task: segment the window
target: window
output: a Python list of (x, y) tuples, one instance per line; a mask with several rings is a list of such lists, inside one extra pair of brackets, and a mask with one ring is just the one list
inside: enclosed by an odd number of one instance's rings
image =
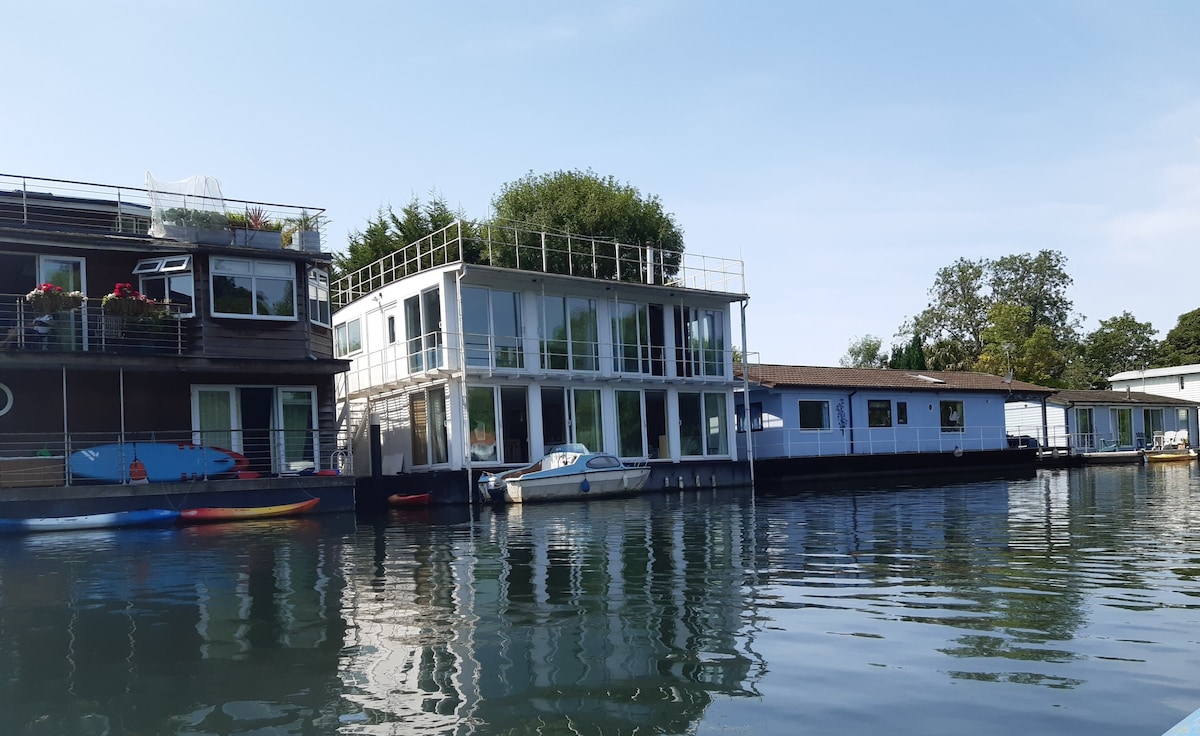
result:
[(663, 309), (662, 305), (618, 302), (614, 306), (612, 321), (613, 349), (613, 368), (615, 372), (665, 376)]
[(886, 428), (892, 426), (891, 407), (891, 400), (868, 400), (868, 427)]
[(704, 456), (727, 455), (729, 451), (725, 410), (727, 396), (723, 393), (705, 393), (680, 393), (678, 397), (679, 405), (681, 454), (685, 456)]
[(331, 325), (331, 309), (329, 275), (326, 270), (313, 268), (309, 270), (308, 291), (308, 305), (309, 319), (312, 323), (327, 327)]
[(387, 338), (388, 344), (394, 344), (396, 341), (396, 330), (395, 315), (388, 315), (386, 320), (387, 328)]
[(317, 427), (317, 391), (315, 387), (301, 386), (274, 386), (194, 385), (192, 389), (192, 418), (193, 440), (195, 444), (228, 449), (246, 455), (250, 470), (266, 473), (295, 473), (318, 468), (322, 454)]
[(675, 307), (676, 350), (676, 374), (682, 377), (695, 376), (724, 376), (725, 345), (723, 311)]
[(464, 287), (462, 293), (464, 336), (467, 365), (483, 367), (523, 368), (523, 361), (520, 293), (475, 287)]
[(445, 387), (439, 386), (425, 391), (419, 391), (409, 395), (409, 402), (412, 431), (412, 466), (424, 466), (448, 463), (446, 419), (447, 417)]
[(225, 258), (213, 258), (211, 264), (212, 316), (282, 320), (296, 320), (296, 289), (294, 264), (287, 262)]
[[(750, 427), (751, 431), (761, 431), (763, 428), (762, 413), (762, 402), (755, 402), (750, 404)], [(744, 407), (737, 407), (737, 414), (736, 418), (737, 426), (737, 432), (741, 433), (746, 431)]]
[(1180, 390), (1184, 390), (1185, 386), (1184, 376), (1179, 376), (1178, 383), (1179, 388)]
[(907, 425), (908, 421), (907, 410), (907, 402), (898, 401), (896, 404), (896, 423), (899, 425)]
[(800, 400), (799, 405), (799, 429), (814, 430), (825, 430), (830, 428), (829, 401), (820, 401)]
[(177, 255), (158, 258), (149, 258), (138, 261), (132, 273), (139, 277), (139, 290), (148, 297), (161, 302), (170, 302), (173, 307), (173, 312), (179, 316), (188, 317), (194, 316), (194, 275), (191, 268), (191, 255)]
[(598, 332), (595, 300), (576, 297), (542, 296), (541, 301), (541, 365), (543, 369), (556, 370), (597, 371), (599, 367)]
[(1112, 425), (1115, 429), (1116, 434), (1115, 438), (1119, 445), (1124, 447), (1133, 446), (1132, 410), (1128, 408), (1112, 408), (1111, 413)]
[(643, 418), (641, 392), (634, 390), (616, 390), (615, 394), (617, 411), (618, 453), (621, 457), (641, 457), (645, 455), (643, 427), (644, 423)]
[(467, 389), (468, 414), (470, 427), (469, 434), (469, 450), (471, 460), (477, 462), (489, 462), (499, 460), (498, 453), (495, 390), (491, 386), (473, 387)]
[(1080, 447), (1085, 448), (1096, 448), (1096, 444), (1094, 414), (1092, 408), (1075, 408), (1076, 430), (1076, 437), (1075, 444)]
[(941, 428), (941, 432), (963, 432), (965, 418), (963, 412), (963, 402), (959, 401), (939, 401), (940, 408)]
[(405, 300), (404, 305), (409, 372), (416, 373), (441, 367), (442, 349), (440, 289), (434, 288)]
[(359, 352), (362, 348), (361, 339), (361, 323), (358, 318), (334, 327), (335, 349), (335, 357), (341, 357)]

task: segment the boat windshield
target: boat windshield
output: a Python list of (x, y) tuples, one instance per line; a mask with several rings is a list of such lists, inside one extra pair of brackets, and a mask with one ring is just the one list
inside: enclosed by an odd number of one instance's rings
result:
[(622, 466), (621, 461), (614, 456), (608, 455), (599, 455), (588, 460), (586, 464), (588, 468), (598, 469), (613, 468), (618, 468)]
[(584, 454), (588, 454), (589, 452), (585, 445), (577, 443), (571, 443), (554, 446), (551, 450), (551, 453), (557, 453), (562, 452)]

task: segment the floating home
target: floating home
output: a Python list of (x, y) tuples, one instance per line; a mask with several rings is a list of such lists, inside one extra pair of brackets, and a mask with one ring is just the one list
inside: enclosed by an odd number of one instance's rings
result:
[(746, 381), (746, 390), (737, 392), (737, 443), (739, 450), (753, 457), (756, 482), (770, 483), (829, 476), (949, 471), (1033, 468), (1038, 455), (1034, 442), (1006, 433), (1005, 408), (1011, 401), (1041, 403), (1054, 389), (982, 373), (821, 367), (766, 364), (739, 365), (737, 375)]
[(738, 461), (733, 436), (735, 383), (731, 331), (733, 307), (747, 303), (741, 262), (555, 233), (457, 222), (333, 283), (335, 355), (352, 361), (343, 386), (352, 437), (361, 504), (379, 503), (390, 493), (429, 493), (433, 503), (466, 503), (477, 499), (478, 475), (535, 462), (556, 445), (574, 443), (648, 464), (653, 469), (645, 490), (749, 484), (748, 465)]
[(77, 515), (162, 507), (271, 505), (319, 497), (318, 511), (353, 509), (353, 477), (338, 474), (345, 462), (337, 440), (334, 380), (348, 365), (333, 357), (328, 255), (318, 245), (321, 210), (223, 198), (211, 178), (165, 183), (148, 178), (146, 188), (119, 187), (0, 174), (0, 462), (0, 516)]

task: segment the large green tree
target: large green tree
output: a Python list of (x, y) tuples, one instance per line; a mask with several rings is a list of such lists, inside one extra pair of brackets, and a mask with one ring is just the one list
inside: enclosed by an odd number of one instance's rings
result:
[(987, 327), (987, 312), (990, 302), (984, 290), (988, 262), (984, 260), (977, 261), (961, 258), (952, 264), (937, 271), (933, 286), (929, 289), (930, 304), (912, 321), (911, 333), (925, 335), (928, 343), (925, 353), (931, 368), (939, 370), (970, 370), (983, 347), (982, 331)]
[(866, 335), (851, 342), (845, 355), (839, 361), (840, 367), (867, 368), (882, 368), (888, 365), (888, 355), (881, 352), (882, 341), (879, 337), (872, 335)]
[(1098, 328), (1084, 337), (1080, 344), (1079, 359), (1082, 374), (1077, 378), (1072, 375), (1074, 387), (1106, 389), (1110, 387), (1108, 377), (1120, 372), (1144, 368), (1152, 364), (1160, 346), (1155, 338), (1156, 332), (1150, 322), (1138, 322), (1131, 313), (1125, 312), (1120, 315), (1100, 321)]
[(1178, 317), (1177, 324), (1166, 335), (1161, 345), (1156, 362), (1157, 366), (1168, 366), (1187, 365), (1200, 363), (1200, 308), (1183, 314)]
[[(538, 175), (531, 173), (516, 181), (504, 185), (493, 201), (495, 223), (523, 229), (534, 229), (562, 235), (579, 235), (606, 242), (596, 253), (590, 252), (591, 244), (584, 244), (581, 251), (568, 239), (557, 239), (547, 261), (551, 270), (570, 269), (572, 273), (588, 273), (607, 278), (638, 279), (645, 277), (636, 264), (643, 263), (645, 246), (651, 246), (661, 255), (655, 260), (669, 276), (677, 269), (684, 248), (682, 231), (672, 214), (665, 212), (657, 196), (641, 194), (637, 189), (610, 176), (602, 176), (589, 171), (561, 171)], [(505, 253), (493, 253), (492, 258), (502, 258)]]
[(391, 206), (381, 208), (363, 230), (351, 232), (346, 252), (334, 254), (335, 276), (342, 276), (368, 268), (385, 256), (400, 250), (445, 227), (461, 216), (452, 211), (442, 197), (434, 191), (428, 202), (423, 203), (415, 197), (397, 214)]

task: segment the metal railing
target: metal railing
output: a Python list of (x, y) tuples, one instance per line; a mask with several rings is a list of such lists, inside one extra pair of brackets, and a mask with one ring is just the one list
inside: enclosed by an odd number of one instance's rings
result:
[[(147, 188), (128, 187), (0, 173), (0, 227), (15, 225), (72, 231), (88, 231), (147, 237), (152, 225), (152, 192)], [(295, 223), (304, 223), (306, 229), (323, 234), (326, 224), (323, 208), (305, 207), (240, 199), (189, 196), (189, 205), (199, 210), (228, 214), (237, 219), (252, 211), (279, 225), (292, 248), (305, 246), (295, 234)], [(229, 242), (234, 243), (235, 230), (229, 229)]]
[(182, 355), (189, 351), (187, 331), (191, 320), (178, 317), (180, 306), (166, 303), (144, 316), (114, 316), (102, 312), (98, 302), (72, 310), (49, 315), (49, 319), (31, 309), (22, 295), (0, 294), (0, 353), (13, 351), (36, 352), (96, 352), (129, 354)]
[(555, 233), (491, 224), (456, 221), (446, 227), (334, 281), (332, 287), (334, 308), (344, 306), (389, 284), (430, 269), (457, 263), (484, 265), (541, 273), (584, 277), (603, 280), (666, 285), (682, 288), (737, 294), (745, 293), (743, 261), (663, 250), (649, 245), (631, 245), (585, 236)]
[(385, 392), (410, 382), (420, 382), (440, 373), (465, 373), (478, 376), (501, 375), (536, 375), (588, 380), (623, 378), (732, 386), (734, 348), (689, 346), (685, 348), (639, 345), (601, 341), (552, 341), (469, 333), (464, 341), (457, 333), (438, 333), (438, 340), (413, 340), (419, 346), (410, 351), (405, 341), (398, 341), (380, 349), (347, 354), (341, 357), (354, 360), (346, 378), (347, 396), (359, 397)]
[(103, 483), (134, 483), (146, 480), (145, 470), (151, 482), (185, 482), (307, 475), (321, 471), (352, 472), (349, 448), (339, 446), (335, 434), (309, 430), (241, 430), (218, 432), (200, 432), (188, 430), (69, 433), (0, 433), (0, 488), (56, 486)]
[[(860, 455), (942, 453), (959, 451), (1003, 450), (1037, 446), (1013, 434), (1003, 425), (946, 428), (936, 427), (847, 428), (843, 430), (837, 428), (815, 429), (769, 428), (753, 431), (752, 439), (756, 458), (763, 459), (782, 457), (818, 457)], [(738, 443), (745, 443), (745, 433), (738, 431)]]

